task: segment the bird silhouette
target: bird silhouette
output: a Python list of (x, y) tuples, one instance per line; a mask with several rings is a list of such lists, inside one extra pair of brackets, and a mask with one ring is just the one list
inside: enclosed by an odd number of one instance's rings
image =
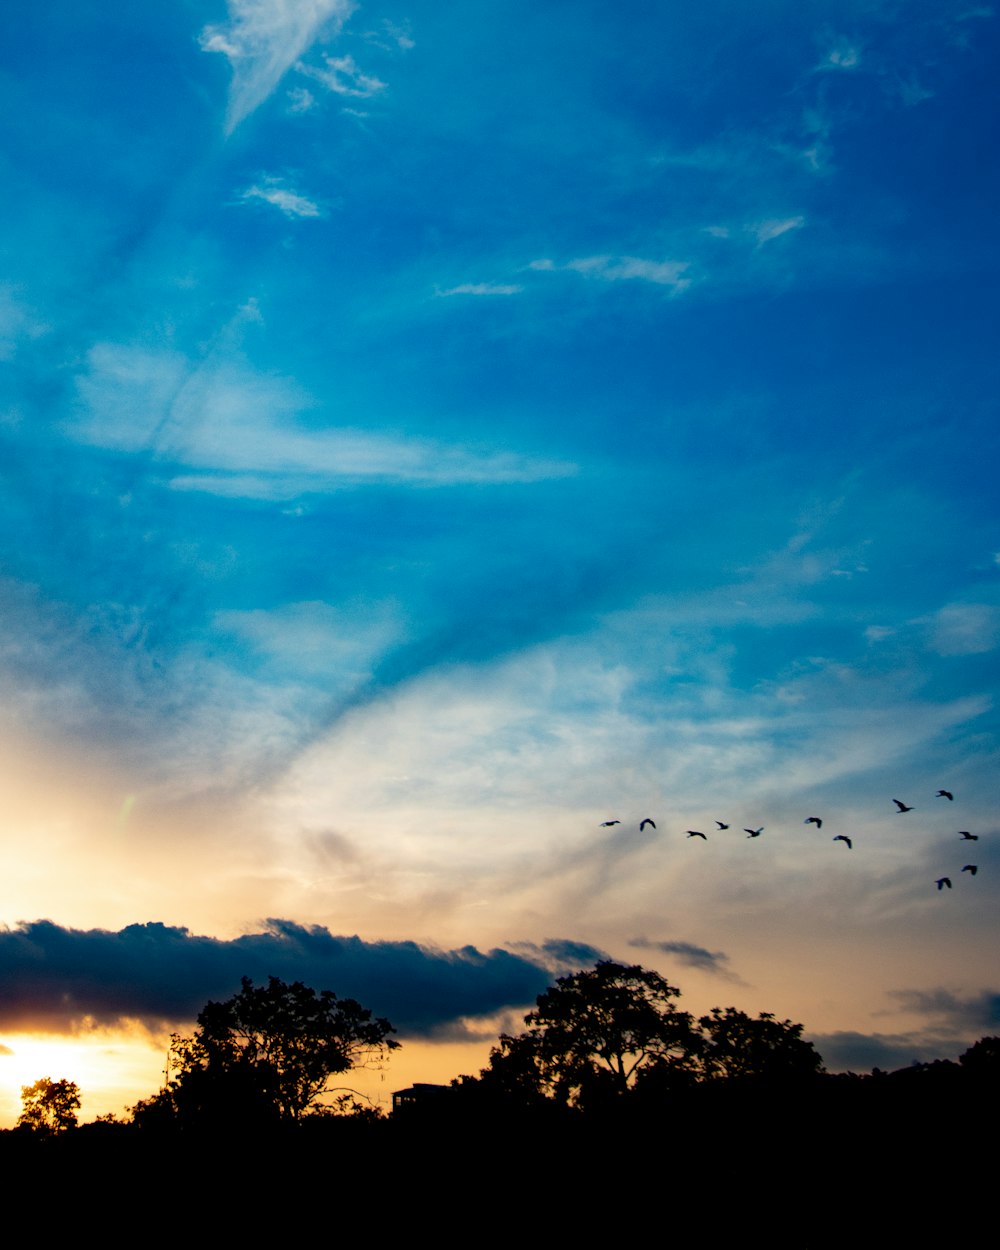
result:
[(650, 818), (644, 818), (640, 824), (640, 832), (642, 832), (646, 826), (649, 825), (656, 830), (655, 822)]
[(950, 890), (952, 887), (952, 883), (949, 877), (943, 877), (936, 880), (936, 884), (939, 891), (941, 891), (946, 885)]
[(818, 830), (822, 827), (822, 819), (814, 816), (810, 816), (804, 820), (803, 824), (815, 824)]
[(619, 820), (607, 820), (609, 821), (602, 822), (600, 827), (609, 827), (620, 824), (622, 822)]
[(849, 849), (852, 849), (853, 844), (851, 839), (844, 835), (837, 835), (831, 840), (836, 841), (842, 841), (846, 843)]
[(729, 825), (717, 820), (715, 821), (720, 831), (727, 830), (731, 827)]
[(950, 801), (953, 801), (954, 797), (952, 792), (945, 790), (941, 789), (936, 792), (936, 797), (944, 797)]
[(744, 828), (744, 832), (748, 834), (752, 838), (759, 837), (762, 833), (764, 828), (763, 826), (755, 830), (752, 830), (748, 828)]
[(689, 837), (696, 837), (704, 839), (702, 840), (707, 840), (707, 836), (703, 832), (688, 830), (686, 835)]
[(912, 806), (908, 806), (896, 798), (892, 800), (895, 803), (898, 809), (898, 813), (904, 813), (913, 810)]
[(961, 872), (970, 872), (972, 876), (976, 875), (978, 869), (978, 865), (967, 864), (962, 868)]
[(974, 835), (967, 831), (960, 831), (959, 835), (962, 840), (970, 840), (974, 841), (979, 839), (979, 835)]

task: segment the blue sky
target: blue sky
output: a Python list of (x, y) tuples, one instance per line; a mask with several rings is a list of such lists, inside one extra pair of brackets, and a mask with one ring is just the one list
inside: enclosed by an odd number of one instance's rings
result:
[[(1000, 637), (996, 403), (996, 15), (989, 5), (897, 2), (650, 5), (481, 3), (473, 7), (310, 0), (232, 0), (220, 3), (13, 6), (2, 65), (4, 268), (0, 283), (3, 752), (7, 761), (0, 917), (10, 926), (45, 918), (80, 932), (160, 922), (224, 941), (257, 932), (268, 915), (380, 942), (533, 951), (557, 940), (654, 963), (706, 1007), (722, 996), (804, 1020), (809, 1033), (913, 1051), (990, 1031), (995, 933), (996, 652)], [(963, 878), (958, 828), (978, 831), (979, 875)], [(850, 852), (801, 822), (815, 810), (856, 841)], [(684, 835), (719, 820), (734, 828), (702, 845)]]

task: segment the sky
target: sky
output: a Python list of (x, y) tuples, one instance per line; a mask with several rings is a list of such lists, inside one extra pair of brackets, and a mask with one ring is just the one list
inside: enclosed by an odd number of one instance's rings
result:
[(997, 380), (997, 13), (973, 0), (799, 0), (546, 4), (250, 0), (20, 3), (8, 7), (2, 63), (0, 393), (0, 1124), (16, 1119), (21, 1085), (45, 1075), (79, 1080), (87, 1112), (117, 1111), (157, 1088), (169, 1030), (190, 1028), (201, 1005), (272, 973), (352, 996), (395, 1023), (403, 1043), (373, 1093), (476, 1070), (553, 977), (606, 957), (655, 967), (682, 989), (681, 1008), (733, 1005), (801, 1021), (831, 1069), (885, 1067), (957, 1053), (1000, 1027), (997, 649), (1000, 642)]

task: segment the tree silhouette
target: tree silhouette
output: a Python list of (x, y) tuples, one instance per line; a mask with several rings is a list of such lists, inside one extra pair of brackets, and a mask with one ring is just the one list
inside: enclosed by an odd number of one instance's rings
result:
[(587, 1107), (627, 1093), (641, 1073), (653, 1066), (674, 1069), (690, 1069), (699, 1045), (690, 1014), (676, 1010), (674, 1002), (681, 992), (652, 970), (605, 961), (592, 969), (563, 977), (537, 999), (537, 1008), (525, 1017), (526, 1031), (518, 1036), (502, 1035), (481, 1078), (490, 1089), (519, 1095), (523, 1099), (541, 1096), (569, 1105)]
[(822, 1071), (822, 1061), (812, 1044), (801, 1037), (803, 1026), (787, 1020), (779, 1021), (770, 1013), (762, 1013), (755, 1018), (733, 1007), (724, 1009), (714, 1008), (698, 1021), (705, 1040), (701, 1056), (701, 1071), (704, 1078), (735, 1077), (776, 1078), (810, 1076)]
[(17, 1122), (17, 1127), (46, 1135), (60, 1133), (77, 1126), (77, 1115), (81, 1102), (78, 1085), (65, 1079), (54, 1081), (49, 1077), (43, 1077), (32, 1085), (22, 1087), (22, 1112)]
[(1000, 1036), (984, 1036), (958, 1058), (963, 1071), (977, 1078), (988, 1080), (995, 1083), (1000, 1082)]
[(223, 1003), (209, 1002), (197, 1018), (198, 1027), (192, 1037), (172, 1036), (170, 1061), (173, 1074), (164, 1091), (132, 1108), (135, 1121), (152, 1125), (178, 1118), (183, 1122), (215, 1122), (233, 1127), (245, 1123), (294, 1122), (309, 1114), (332, 1109), (322, 1102), (332, 1076), (358, 1067), (377, 1066), (399, 1043), (387, 1036), (394, 1031), (387, 1019), (374, 1017), (354, 999), (340, 999), (329, 989), (319, 993), (300, 982), (289, 984), (271, 976), (267, 986), (254, 986), (250, 978), (243, 978), (241, 992)]

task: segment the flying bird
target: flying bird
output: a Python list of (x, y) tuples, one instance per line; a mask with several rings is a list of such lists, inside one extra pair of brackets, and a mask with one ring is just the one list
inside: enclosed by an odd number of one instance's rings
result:
[(894, 798), (892, 801), (896, 804), (899, 814), (913, 810), (912, 806), (908, 806), (899, 800)]
[(697, 831), (687, 830), (687, 837), (698, 837), (707, 840), (707, 835), (701, 832)]
[(764, 827), (760, 827), (759, 829), (753, 830), (744, 827), (744, 832), (748, 834), (752, 838), (758, 837), (762, 834)]
[(818, 830), (822, 827), (822, 819), (814, 816), (810, 816), (804, 820), (803, 824), (815, 824)]
[(952, 883), (949, 877), (943, 877), (936, 880), (936, 884), (939, 891), (941, 891), (946, 885), (950, 890), (952, 887)]
[(967, 831), (960, 831), (959, 835), (962, 840), (972, 840), (974, 841), (979, 839), (979, 835), (974, 835)]
[(720, 831), (727, 830), (731, 827), (729, 825), (717, 820), (715, 821)]
[(645, 818), (640, 824), (640, 832), (642, 832), (648, 823), (653, 829), (656, 829), (656, 825), (654, 821), (650, 818)]
[(935, 797), (944, 797), (950, 801), (953, 801), (954, 797), (952, 792), (942, 789), (938, 790)]
[(619, 820), (607, 820), (609, 821), (602, 822), (600, 827), (609, 827), (620, 824), (622, 822)]
[(972, 876), (976, 875), (978, 869), (978, 865), (967, 864), (962, 868), (961, 872), (970, 872)]
[(836, 841), (842, 841), (846, 843), (849, 849), (852, 849), (853, 844), (851, 839), (844, 835), (837, 835), (831, 840)]

